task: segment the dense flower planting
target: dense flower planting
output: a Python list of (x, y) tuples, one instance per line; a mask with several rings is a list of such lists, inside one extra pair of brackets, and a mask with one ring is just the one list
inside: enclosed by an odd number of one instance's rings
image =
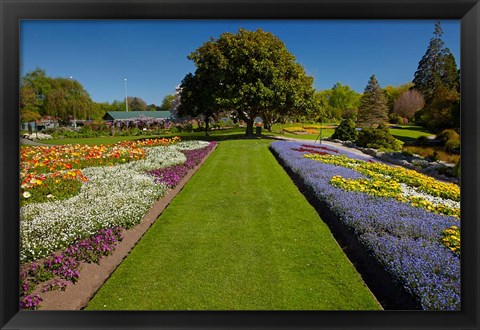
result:
[(145, 158), (114, 166), (104, 166), (88, 167), (81, 170), (88, 179), (82, 185), (77, 195), (60, 201), (54, 199), (43, 203), (31, 203), (20, 208), (20, 235), (21, 239), (20, 254), (21, 261), (33, 260), (47, 256), (52, 252), (67, 246), (80, 237), (87, 237), (102, 228), (110, 228), (121, 226), (127, 229), (137, 224), (145, 213), (155, 201), (164, 195), (167, 184), (155, 182), (155, 178), (146, 172), (185, 163), (186, 157), (181, 150), (196, 149), (208, 146), (208, 142), (191, 141), (168, 146), (157, 146), (148, 148)]
[[(20, 208), (20, 235), (21, 239), (20, 258), (23, 263), (20, 288), (22, 309), (35, 309), (42, 300), (35, 289), (39, 283), (46, 283), (41, 291), (57, 289), (64, 290), (66, 286), (78, 280), (80, 262), (98, 263), (102, 256), (110, 254), (121, 237), (122, 227), (127, 229), (138, 223), (154, 201), (163, 196), (168, 187), (174, 187), (189, 170), (197, 165), (216, 144), (216, 142), (193, 141), (179, 142), (179, 138), (121, 142), (115, 145), (126, 150), (140, 149), (143, 156), (109, 166), (99, 163), (91, 167), (82, 167), (81, 175), (88, 179), (80, 180), (81, 184), (78, 194), (60, 201), (55, 198), (43, 203), (34, 202), (26, 204)], [(149, 173), (160, 170), (180, 179), (171, 182)], [(34, 262), (29, 264), (25, 263), (49, 256), (41, 265)], [(54, 251), (63, 250), (62, 254), (50, 255)]]
[(368, 161), (364, 157), (328, 146), (314, 146), (292, 142), (273, 142), (271, 148), (293, 172), (297, 173), (312, 190), (320, 201), (324, 201), (343, 223), (352, 229), (359, 240), (384, 266), (386, 270), (414, 296), (418, 298), (424, 310), (460, 310), (460, 239), (460, 225), (458, 216), (448, 215), (427, 207), (417, 207), (398, 199), (415, 194), (420, 200), (428, 200), (426, 196), (438, 204), (445, 203), (446, 209), (458, 206), (459, 191), (454, 186), (443, 186), (443, 182), (434, 182), (427, 178), (376, 162)]
[(112, 145), (96, 145), (92, 146), (80, 145), (40, 146), (21, 148), (20, 155), (20, 181), (21, 193), (20, 200), (22, 205), (30, 203), (44, 202), (53, 199), (60, 200), (68, 198), (78, 194), (82, 183), (88, 180), (81, 170), (86, 167), (103, 166), (112, 166), (145, 158), (145, 147), (162, 146), (172, 145), (180, 140), (177, 136), (171, 139), (155, 139), (120, 142)]
[(68, 247), (66, 251), (60, 254), (55, 254), (46, 259), (43, 263), (33, 263), (23, 267), (24, 268), (20, 273), (20, 309), (35, 309), (40, 303), (42, 299), (37, 292), (39, 284), (44, 283), (40, 292), (45, 292), (55, 290), (65, 290), (67, 286), (78, 281), (80, 274), (79, 270), (80, 262), (98, 263), (102, 257), (110, 254), (114, 250), (117, 243), (122, 240), (122, 227), (118, 227), (111, 229), (102, 229), (95, 234), (88, 238), (83, 239)]
[(370, 179), (345, 179), (340, 176), (334, 176), (331, 180), (332, 184), (345, 190), (350, 190), (359, 191), (382, 197), (390, 197), (417, 207), (421, 207), (433, 212), (460, 217), (460, 207), (459, 203), (460, 193), (459, 187), (454, 184), (441, 182), (420, 173), (400, 167), (394, 167), (379, 163), (352, 160), (342, 155), (334, 155), (326, 154), (322, 155), (314, 154), (307, 154), (305, 157), (329, 164), (350, 168), (363, 174)]
[(198, 165), (209, 152), (214, 148), (217, 143), (215, 142), (210, 142), (210, 144), (202, 149), (184, 150), (183, 152), (186, 157), (186, 161), (181, 164), (154, 170), (149, 172), (153, 176), (156, 178), (155, 182), (163, 183), (170, 187), (175, 187), (180, 181), (188, 172), (191, 169)]

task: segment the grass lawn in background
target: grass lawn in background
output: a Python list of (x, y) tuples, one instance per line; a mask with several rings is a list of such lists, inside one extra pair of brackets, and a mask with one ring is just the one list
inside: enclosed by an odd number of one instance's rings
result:
[[(262, 129), (262, 133), (267, 136), (278, 136), (290, 138), (309, 140), (315, 141), (319, 135), (320, 131), (317, 129), (315, 133), (307, 134), (295, 134), (283, 131), (284, 128), (300, 127), (308, 127), (319, 126), (319, 123), (314, 124), (296, 123), (290, 124), (274, 124), (272, 127), (272, 133)], [(321, 137), (324, 138), (329, 137), (334, 133), (334, 129), (330, 128), (323, 128)], [(323, 123), (322, 126), (339, 125), (336, 123)]]
[(390, 132), (395, 138), (400, 140), (404, 142), (414, 142), (415, 140), (421, 136), (430, 136), (435, 135), (435, 134), (428, 132), (425, 128), (418, 126), (410, 126), (406, 125), (404, 126), (400, 126), (403, 128), (390, 128), (389, 130)]
[(184, 140), (219, 140), (227, 138), (239, 137), (243, 137), (245, 133), (245, 128), (230, 128), (232, 129), (216, 130), (209, 132), (210, 137), (205, 137), (205, 132), (203, 131), (197, 132), (173, 133), (158, 135), (148, 135), (126, 136), (107, 136), (87, 138), (69, 138), (45, 140), (39, 141), (42, 143), (55, 145), (72, 144), (98, 145), (101, 144), (113, 144), (122, 141), (126, 141), (142, 139), (163, 138), (161, 137), (170, 138), (177, 136)]
[(152, 226), (87, 306), (87, 310), (377, 310), (381, 308), (314, 209), (306, 200), (267, 148), (271, 140), (222, 140), (216, 150)]

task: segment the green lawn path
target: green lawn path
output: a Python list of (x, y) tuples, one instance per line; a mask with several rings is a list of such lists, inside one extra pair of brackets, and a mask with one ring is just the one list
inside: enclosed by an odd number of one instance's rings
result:
[(381, 308), (316, 212), (297, 189), (289, 177), (268, 150), (269, 140), (233, 140), (220, 142), (217, 149), (176, 197), (87, 306), (88, 310), (373, 310)]

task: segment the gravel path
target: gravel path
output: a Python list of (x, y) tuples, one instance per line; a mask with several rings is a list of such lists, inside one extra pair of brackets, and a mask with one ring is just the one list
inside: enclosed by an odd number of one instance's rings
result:
[(38, 142), (23, 138), (20, 137), (20, 145), (38, 146), (51, 146), (51, 144), (46, 144)]

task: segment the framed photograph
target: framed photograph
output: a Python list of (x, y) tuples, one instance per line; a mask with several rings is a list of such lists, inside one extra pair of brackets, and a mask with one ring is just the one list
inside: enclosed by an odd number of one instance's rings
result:
[[(480, 127), (480, 4), (475, 0), (292, 1), (224, 1), (188, 0), (166, 1), (0, 0), (1, 29), (0, 150), (1, 188), (1, 245), (0, 329), (105, 329), (163, 329), (228, 328), (343, 329), (478, 329), (479, 289), (478, 221)], [(53, 139), (55, 147), (41, 139)]]

